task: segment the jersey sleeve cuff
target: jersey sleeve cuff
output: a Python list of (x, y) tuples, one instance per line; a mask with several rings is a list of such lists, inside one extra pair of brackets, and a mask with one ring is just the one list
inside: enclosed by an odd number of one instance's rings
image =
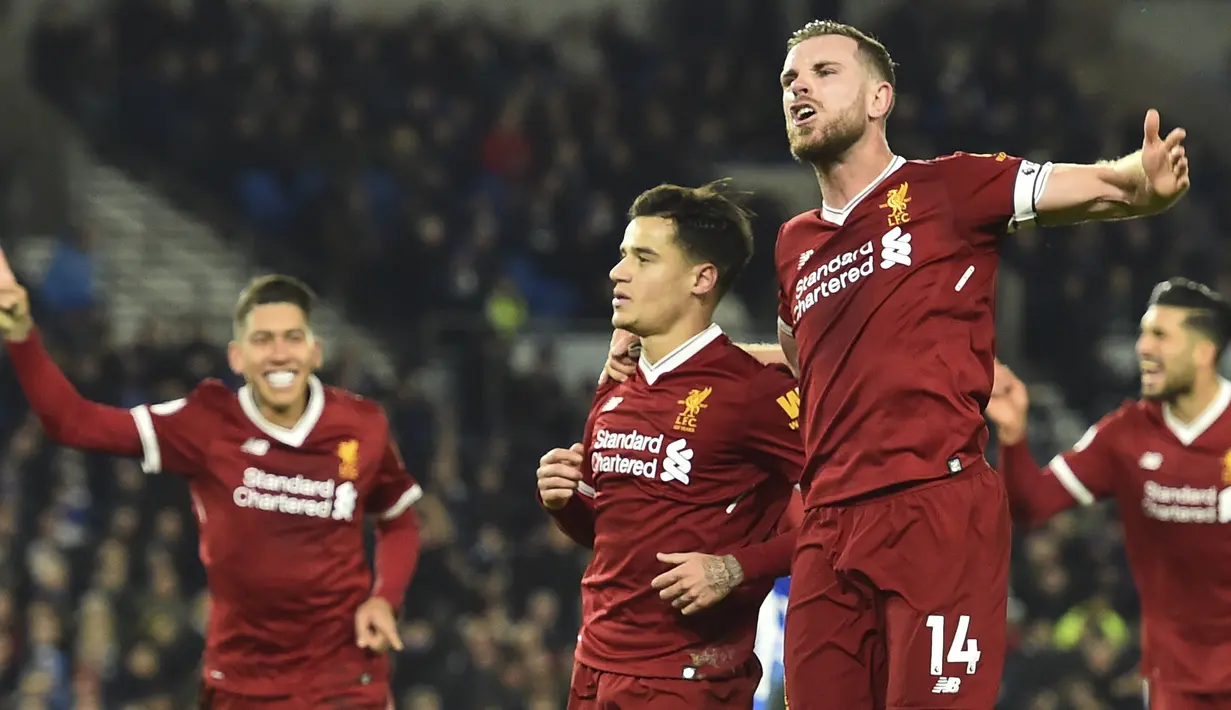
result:
[(151, 414), (147, 405), (140, 405), (130, 410), (135, 424), (142, 447), (143, 455), (141, 465), (144, 472), (148, 474), (157, 474), (162, 472), (162, 457), (159, 443)]
[(794, 337), (794, 330), (792, 325), (788, 324), (780, 315), (778, 318), (778, 329), (783, 333), (789, 336)]
[(402, 494), (395, 503), (386, 510), (378, 515), (378, 518), (383, 521), (387, 521), (395, 519), (402, 515), (415, 503), (422, 498), (423, 494), (421, 486), (416, 482)]

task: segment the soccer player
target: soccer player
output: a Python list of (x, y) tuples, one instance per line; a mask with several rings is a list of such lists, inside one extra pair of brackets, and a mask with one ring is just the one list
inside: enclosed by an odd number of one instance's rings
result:
[[(187, 479), (200, 530), (200, 557), (207, 571), (212, 603), (203, 668), (202, 706), (219, 710), (385, 709), (389, 702), (387, 649), (400, 648), (395, 617), (413, 573), (419, 550), (418, 522), (411, 506), (422, 494), (419, 485), (405, 472), (380, 406), (352, 394), (322, 385), (312, 373), (321, 365), (321, 348), (309, 324), (313, 295), (300, 281), (282, 275), (257, 278), (241, 295), (234, 315), (234, 339), (227, 349), (231, 368), (247, 382), (236, 394), (214, 379), (203, 381), (184, 399), (121, 410), (84, 400), (49, 357), (29, 315), (27, 296), (0, 253), (0, 327), (20, 383), (49, 437), (64, 446), (141, 459), (145, 473), (175, 472)], [(368, 514), (378, 518), (374, 584), (364, 550), (364, 519)]]
[(583, 616), (568, 710), (635, 708), (642, 710), (751, 709), (761, 670), (753, 651), (759, 608), (776, 578), (788, 573), (794, 537), (788, 511), (802, 463), (794, 379), (785, 368), (763, 365), (729, 340), (712, 320), (713, 311), (751, 255), (752, 239), (747, 213), (714, 185), (693, 189), (664, 184), (641, 194), (632, 205), (617, 265), (612, 269), (614, 325), (642, 337), (638, 371), (623, 383), (604, 377), (596, 392), (581, 444), (546, 453), (537, 472), (539, 500), (571, 538), (595, 551), (582, 582)]
[(1026, 437), (1028, 400), (1026, 388), (1008, 368), (998, 364), (992, 398), (985, 413), (998, 428), (1000, 463), (1016, 518), (1031, 524), (1042, 522), (1061, 510), (1110, 498), (1118, 502), (1128, 557), (1142, 606), (1142, 674), (1148, 685), (1148, 706), (1153, 710), (1231, 710), (1231, 413), (1231, 383), (1218, 375), (1217, 365), (1231, 335), (1231, 306), (1205, 286), (1181, 278), (1158, 284), (1142, 319), (1137, 348), (1141, 377), (1141, 400), (1129, 401), (1094, 425), (1070, 451), (1058, 455), (1041, 471), (1032, 458)]
[[(807, 510), (793, 564), (785, 648), (787, 697), (793, 710), (857, 710), (865, 708), (990, 708), (996, 699), (1004, 656), (1010, 523), (1003, 484), (983, 458), (988, 431), (982, 413), (992, 390), (996, 269), (1000, 242), (1015, 228), (1151, 215), (1172, 206), (1190, 186), (1181, 128), (1161, 138), (1157, 111), (1146, 112), (1142, 150), (1117, 160), (1090, 165), (1037, 163), (1003, 154), (958, 154), (927, 161), (907, 160), (891, 152), (885, 128), (895, 97), (894, 64), (884, 46), (852, 26), (816, 20), (791, 35), (781, 77), (782, 108), (792, 155), (815, 172), (824, 204), (783, 224), (775, 247), (779, 287), (779, 345), (753, 348), (765, 360), (784, 359), (799, 374), (807, 459), (802, 480)], [(626, 343), (616, 343), (609, 368), (620, 372)]]

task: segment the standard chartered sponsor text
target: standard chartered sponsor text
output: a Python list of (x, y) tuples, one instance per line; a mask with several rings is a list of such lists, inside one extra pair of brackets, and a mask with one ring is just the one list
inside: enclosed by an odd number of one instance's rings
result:
[(806, 275), (798, 279), (795, 285), (795, 295), (792, 315), (797, 323), (802, 314), (823, 298), (827, 298), (863, 278), (870, 276), (875, 269), (873, 241), (868, 241), (860, 247), (835, 256)]
[(233, 500), (237, 506), (287, 514), (326, 518), (331, 515), (336, 483), (332, 480), (312, 480), (301, 475), (285, 476), (268, 473), (260, 469), (250, 467), (244, 470), (242, 485), (233, 490)]

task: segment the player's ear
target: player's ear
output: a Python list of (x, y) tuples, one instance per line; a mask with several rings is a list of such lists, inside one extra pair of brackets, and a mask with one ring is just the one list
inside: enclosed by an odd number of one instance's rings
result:
[(887, 117), (893, 106), (894, 98), (894, 89), (888, 82), (880, 81), (872, 86), (868, 94), (867, 105), (867, 112), (870, 119), (879, 120)]
[(311, 364), (314, 371), (320, 369), (323, 364), (323, 348), (319, 339), (313, 336), (312, 341), (312, 349)]
[(718, 283), (718, 270), (716, 266), (710, 263), (706, 263), (695, 266), (693, 270), (693, 282), (692, 291), (693, 295), (700, 296), (707, 294), (716, 290)]
[(228, 364), (232, 372), (237, 375), (243, 375), (243, 360), (241, 346), (237, 341), (233, 340), (228, 343), (227, 354)]

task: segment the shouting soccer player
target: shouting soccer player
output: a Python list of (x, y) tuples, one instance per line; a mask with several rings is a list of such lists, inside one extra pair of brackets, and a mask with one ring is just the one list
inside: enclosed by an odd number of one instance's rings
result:
[[(387, 649), (400, 648), (395, 617), (413, 573), (419, 550), (418, 523), (411, 505), (422, 495), (419, 485), (405, 472), (380, 406), (349, 393), (323, 386), (312, 373), (321, 365), (321, 349), (309, 324), (313, 294), (293, 277), (269, 276), (257, 279), (241, 294), (234, 318), (235, 338), (228, 350), (230, 366), (247, 381), (237, 395), (216, 380), (205, 380), (185, 399), (122, 410), (84, 400), (55, 365), (41, 343), (28, 310), (27, 296), (0, 255), (0, 326), (22, 387), (48, 435), (62, 445), (121, 456), (140, 456), (146, 473), (174, 472), (187, 478), (200, 528), (200, 557), (207, 571), (212, 603), (203, 668), (202, 706), (216, 710), (336, 708), (384, 710), (389, 702)], [(364, 550), (364, 516), (379, 517), (374, 587)]]
[[(912, 162), (891, 152), (885, 128), (895, 97), (894, 65), (884, 46), (849, 25), (817, 20), (792, 34), (781, 77), (782, 108), (792, 155), (814, 169), (823, 198), (822, 206), (791, 219), (780, 230), (775, 255), (779, 284), (779, 345), (751, 349), (766, 360), (785, 359), (799, 375), (807, 456), (803, 478), (806, 512), (793, 565), (785, 644), (787, 697), (793, 710), (859, 710), (866, 708), (990, 708), (997, 694), (1004, 657), (1010, 522), (1003, 484), (984, 459), (987, 430), (982, 413), (992, 390), (996, 272), (1000, 241), (1015, 228), (1150, 215), (1168, 208), (1189, 188), (1188, 164), (1180, 128), (1161, 138), (1157, 111), (1146, 113), (1142, 150), (1115, 161), (1090, 165), (1037, 163), (1005, 155), (957, 154), (935, 160)], [(626, 342), (613, 344), (611, 371), (627, 371)]]
[(646, 710), (750, 709), (761, 672), (753, 650), (759, 608), (775, 579), (788, 571), (795, 540), (788, 510), (802, 464), (794, 379), (785, 368), (764, 365), (729, 340), (712, 320), (714, 310), (752, 254), (752, 237), (746, 211), (712, 186), (692, 189), (663, 184), (641, 195), (633, 204), (613, 278), (613, 325), (642, 337), (639, 370), (623, 383), (605, 377), (597, 390), (581, 444), (545, 454), (537, 474), (540, 500), (572, 539), (595, 550), (582, 582), (583, 619), (568, 709), (636, 708)]
[(1153, 710), (1231, 710), (1231, 413), (1231, 383), (1218, 375), (1217, 365), (1231, 335), (1231, 306), (1206, 287), (1182, 278), (1157, 285), (1142, 321), (1137, 346), (1141, 377), (1141, 400), (1128, 402), (1093, 426), (1071, 450), (1058, 456), (1040, 472), (1026, 442), (1028, 398), (1025, 387), (1007, 367), (997, 364), (994, 390), (986, 414), (998, 428), (1000, 463), (1015, 516), (1028, 523), (1040, 523), (1063, 509), (1111, 498), (1118, 500), (1127, 553), (1142, 605), (1142, 674), (1148, 685), (1148, 706)]

